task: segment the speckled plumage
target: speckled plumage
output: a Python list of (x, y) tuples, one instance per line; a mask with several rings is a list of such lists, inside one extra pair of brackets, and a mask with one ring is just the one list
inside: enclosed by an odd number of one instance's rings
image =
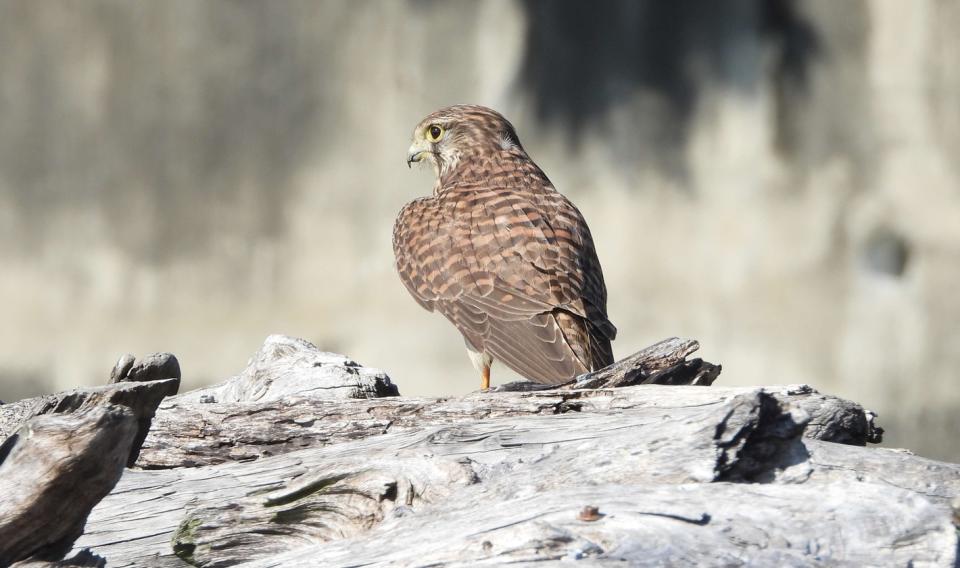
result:
[[(438, 176), (433, 195), (414, 200), (402, 209), (394, 225), (393, 242), (397, 269), (406, 288), (424, 308), (444, 314), (464, 336), (468, 349), (502, 362), (528, 379), (553, 385), (614, 362), (610, 345), (617, 331), (606, 316), (606, 289), (592, 238), (583, 216), (569, 200), (555, 190), (547, 177), (524, 151), (511, 124), (497, 112), (480, 106), (461, 105), (442, 109), (426, 117), (415, 130), (409, 161), (430, 160)], [(442, 138), (435, 142), (430, 139), (430, 128), (442, 128)]]

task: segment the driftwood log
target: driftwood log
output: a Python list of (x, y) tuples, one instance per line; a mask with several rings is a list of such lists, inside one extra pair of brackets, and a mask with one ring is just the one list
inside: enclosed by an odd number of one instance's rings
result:
[(617, 364), (619, 371), (598, 373), (556, 390), (513, 389), (448, 398), (395, 397), (396, 388), (383, 373), (317, 349), (303, 341), (273, 335), (242, 374), (218, 386), (169, 398), (161, 403), (136, 464), (94, 510), (74, 551), (87, 547), (113, 566), (474, 566), (581, 559), (591, 565), (957, 565), (958, 538), (951, 503), (960, 493), (960, 465), (925, 460), (907, 452), (866, 447), (881, 437), (872, 415), (856, 404), (801, 386), (734, 388), (669, 385), (683, 380), (709, 385), (719, 369), (687, 357), (696, 344), (676, 339)]
[[(177, 389), (179, 366), (169, 354), (148, 357), (139, 365), (126, 356), (113, 368), (110, 385), (0, 406), (0, 433), (7, 437), (0, 452), (0, 565), (43, 566), (475, 566), (580, 560), (590, 565), (871, 565), (958, 566), (960, 466), (920, 458), (907, 452), (866, 447), (882, 437), (873, 414), (854, 403), (819, 393), (806, 385), (757, 388), (710, 387), (720, 367), (690, 357), (697, 342), (672, 338), (557, 389), (514, 383), (496, 391), (449, 398), (401, 397), (387, 375), (293, 338), (271, 335), (243, 372), (219, 385), (160, 400)], [(108, 492), (89, 515), (83, 535), (74, 542), (89, 508)], [(136, 464), (117, 483), (124, 462)], [(70, 561), (58, 561), (73, 546)]]

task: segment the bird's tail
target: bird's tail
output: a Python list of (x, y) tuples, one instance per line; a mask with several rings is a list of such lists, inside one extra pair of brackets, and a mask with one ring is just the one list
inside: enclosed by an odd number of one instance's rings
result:
[[(600, 329), (590, 322), (588, 326), (590, 333), (591, 367), (590, 371), (595, 371), (614, 363), (614, 358), (611, 345), (611, 337), (605, 331)], [(615, 336), (616, 331), (614, 327), (613, 335)], [(611, 323), (609, 327), (613, 327)]]

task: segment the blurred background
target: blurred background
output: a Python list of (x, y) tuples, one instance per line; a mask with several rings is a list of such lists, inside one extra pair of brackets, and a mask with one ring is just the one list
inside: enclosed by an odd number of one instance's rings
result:
[[(432, 190), (432, 172), (404, 167), (412, 129), (422, 117), (441, 106), (469, 101), (495, 107), (513, 121), (528, 152), (584, 213), (593, 231), (607, 280), (618, 358), (670, 335), (693, 337), (702, 342), (701, 356), (724, 366), (718, 385), (805, 384), (855, 400), (880, 413), (888, 444), (960, 462), (960, 3), (947, 0), (806, 1), (773, 0), (687, 1), (185, 1), (144, 2), (3, 0), (0, 13), (0, 400), (104, 381), (119, 354), (171, 351), (180, 358), (187, 389), (236, 374), (269, 333), (294, 334), (388, 372), (404, 394), (459, 394), (479, 386), (458, 334), (441, 316), (424, 312), (407, 294), (392, 269), (391, 228), (402, 204)], [(495, 366), (494, 383), (515, 378)]]

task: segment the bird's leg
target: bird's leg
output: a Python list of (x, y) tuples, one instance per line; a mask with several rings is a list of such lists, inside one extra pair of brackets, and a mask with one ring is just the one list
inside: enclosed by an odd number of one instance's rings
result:
[(490, 355), (480, 350), (476, 350), (467, 342), (467, 353), (475, 369), (481, 373), (481, 391), (488, 391), (490, 384), (490, 371), (493, 359)]

